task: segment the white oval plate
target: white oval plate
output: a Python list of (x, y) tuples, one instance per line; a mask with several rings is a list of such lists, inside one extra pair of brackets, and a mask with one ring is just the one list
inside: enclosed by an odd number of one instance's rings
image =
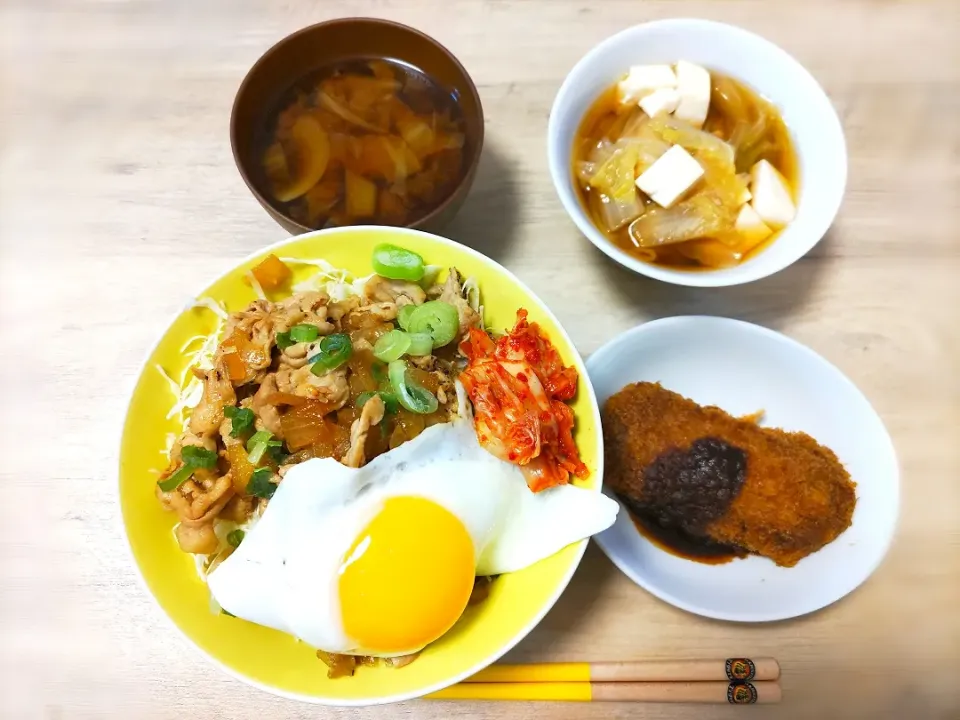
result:
[(588, 359), (586, 365), (601, 408), (610, 396), (631, 382), (654, 381), (703, 405), (716, 405), (736, 417), (764, 409), (763, 425), (807, 433), (835, 452), (857, 484), (857, 502), (851, 527), (830, 544), (790, 568), (779, 567), (766, 558), (752, 556), (720, 565), (708, 565), (674, 556), (654, 546), (636, 530), (626, 510), (620, 512), (615, 525), (595, 538), (606, 554), (633, 581), (662, 600), (693, 613), (717, 619), (749, 622), (782, 620), (818, 610), (844, 597), (867, 579), (884, 557), (894, 534), (899, 508), (898, 464), (891, 440), (875, 410), (849, 379), (817, 353), (777, 332), (744, 322), (717, 317), (691, 316), (667, 318), (643, 324), (613, 339)]

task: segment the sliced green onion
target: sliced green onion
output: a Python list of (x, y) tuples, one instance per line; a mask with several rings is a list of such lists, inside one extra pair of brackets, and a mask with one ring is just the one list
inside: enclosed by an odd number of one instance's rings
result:
[(371, 364), (371, 374), (374, 380), (378, 383), (382, 383), (388, 381), (387, 370), (387, 364), (380, 361), (376, 361)]
[(248, 453), (248, 459), (251, 464), (255, 465), (259, 463), (273, 438), (272, 432), (264, 431), (258, 431), (247, 441), (246, 446)]
[(244, 530), (237, 528), (227, 534), (226, 539), (229, 544), (234, 548), (239, 547), (245, 536)]
[(409, 411), (419, 414), (429, 414), (435, 412), (438, 407), (438, 400), (430, 391), (416, 383), (409, 377), (406, 363), (402, 360), (397, 360), (389, 363), (388, 370), (391, 386), (395, 393), (400, 404)]
[(391, 279), (403, 280), (416, 282), (422, 278), (424, 274), (425, 265), (422, 257), (418, 254), (395, 245), (384, 243), (376, 246), (373, 252), (372, 265), (375, 272), (384, 277)]
[(271, 440), (267, 445), (267, 454), (272, 461), (278, 466), (283, 464), (290, 455), (283, 449), (283, 443), (278, 440)]
[(399, 409), (399, 402), (397, 397), (394, 393), (386, 391), (365, 391), (358, 396), (356, 402), (356, 408), (361, 408), (373, 397), (378, 395), (383, 402), (386, 414), (395, 414)]
[(184, 463), (195, 468), (200, 468), (209, 469), (215, 467), (217, 460), (217, 453), (202, 447), (193, 445), (185, 445), (181, 451), (181, 457)]
[(388, 362), (401, 358), (408, 350), (411, 344), (410, 336), (405, 332), (401, 330), (393, 330), (384, 334), (376, 341), (373, 351), (374, 356), (381, 361)]
[(371, 398), (377, 394), (376, 391), (364, 391), (358, 395), (355, 403), (355, 407), (359, 409), (363, 407)]
[(168, 492), (175, 490), (192, 476), (196, 468), (188, 464), (184, 464), (175, 472), (165, 479), (158, 482), (158, 485), (161, 491)]
[(396, 414), (400, 408), (400, 404), (398, 398), (394, 393), (386, 391), (379, 391), (378, 393), (384, 403), (385, 409), (385, 413), (389, 415)]
[(336, 333), (323, 338), (319, 345), (319, 352), (307, 360), (311, 365), (311, 372), (316, 375), (321, 376), (327, 372), (341, 366), (348, 361), (352, 354), (352, 343), (348, 334)]
[(408, 304), (399, 308), (397, 316), (397, 322), (403, 330), (409, 330), (409, 319), (416, 310), (418, 306), (413, 304)]
[(254, 425), (255, 416), (252, 409), (230, 406), (223, 409), (225, 416), (231, 420), (231, 437), (238, 437), (249, 429)]
[(314, 342), (319, 336), (319, 330), (316, 325), (306, 324), (297, 324), (291, 328), (289, 332), (291, 340), (295, 343)]
[(449, 343), (456, 337), (459, 327), (459, 318), (457, 310), (454, 306), (443, 301), (435, 300), (419, 305), (409, 319), (409, 333), (427, 333), (433, 338), (433, 347), (441, 347)]
[(267, 499), (271, 499), (277, 487), (271, 480), (274, 475), (273, 471), (268, 468), (261, 468), (254, 471), (248, 483), (246, 490), (247, 494)]
[(265, 431), (258, 431), (251, 436), (247, 441), (245, 446), (248, 452), (252, 452), (255, 447), (261, 444), (265, 445), (273, 436), (271, 432), (263, 430)]
[(409, 335), (411, 342), (407, 352), (408, 355), (416, 357), (430, 355), (433, 348), (433, 339), (429, 333), (410, 333)]
[(281, 332), (276, 333), (275, 340), (277, 346), (281, 351), (297, 343), (291, 338), (291, 331)]
[(161, 491), (168, 492), (175, 490), (190, 478), (197, 469), (210, 469), (216, 466), (218, 454), (200, 446), (188, 445), (181, 448), (181, 457), (183, 464), (179, 469), (164, 480), (158, 481), (158, 485)]

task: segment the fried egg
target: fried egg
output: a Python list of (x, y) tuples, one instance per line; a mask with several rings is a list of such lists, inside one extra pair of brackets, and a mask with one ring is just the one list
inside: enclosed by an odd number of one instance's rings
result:
[(520, 570), (576, 541), (608, 528), (615, 518), (619, 505), (597, 492), (566, 485), (535, 494), (529, 491), (518, 467), (492, 456), (479, 445), (469, 417), (431, 427), (416, 438), (356, 469), (348, 468), (332, 459), (313, 459), (290, 468), (256, 526), (248, 531), (240, 547), (207, 577), (208, 586), (220, 606), (238, 617), (294, 635), (313, 646), (330, 652), (388, 657), (416, 652), (451, 629), (466, 607), (476, 575), (495, 575)]

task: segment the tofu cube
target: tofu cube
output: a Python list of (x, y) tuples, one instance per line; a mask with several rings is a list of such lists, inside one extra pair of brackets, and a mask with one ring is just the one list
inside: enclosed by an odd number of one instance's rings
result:
[(639, 102), (639, 106), (648, 116), (652, 118), (662, 114), (672, 113), (678, 106), (680, 99), (679, 93), (676, 89), (670, 88), (661, 88), (642, 98)]
[(637, 187), (659, 205), (668, 209), (704, 175), (704, 169), (685, 149), (678, 145), (674, 145), (637, 178), (636, 183)]
[(744, 187), (738, 199), (738, 203), (741, 205), (749, 203), (753, 196), (749, 189), (750, 177), (750, 173), (742, 173), (737, 175), (737, 178), (744, 183)]
[(796, 210), (786, 180), (767, 160), (761, 160), (751, 168), (751, 190), (753, 197), (751, 203), (753, 208), (766, 224), (774, 228), (785, 226), (795, 218)]
[(676, 66), (677, 89), (680, 96), (679, 104), (674, 112), (674, 116), (687, 122), (698, 128), (702, 127), (706, 119), (709, 109), (711, 94), (711, 81), (709, 72), (701, 66), (685, 61), (679, 61)]
[(645, 97), (660, 89), (675, 89), (677, 85), (677, 79), (673, 69), (668, 65), (644, 65), (631, 67), (626, 78), (618, 83), (618, 96), (621, 104), (635, 104)]
[(753, 246), (761, 242), (772, 234), (773, 230), (767, 225), (764, 222), (751, 205), (747, 204), (742, 207), (735, 222), (735, 228), (742, 238)]

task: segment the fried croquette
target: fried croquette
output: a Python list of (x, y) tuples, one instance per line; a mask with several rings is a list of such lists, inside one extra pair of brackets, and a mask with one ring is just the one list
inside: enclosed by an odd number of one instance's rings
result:
[(609, 398), (603, 410), (606, 482), (634, 512), (665, 527), (766, 557), (787, 568), (829, 543), (850, 526), (856, 501), (855, 484), (834, 453), (806, 434), (761, 427), (752, 422), (736, 418), (715, 407), (703, 407), (654, 383), (630, 384)]

